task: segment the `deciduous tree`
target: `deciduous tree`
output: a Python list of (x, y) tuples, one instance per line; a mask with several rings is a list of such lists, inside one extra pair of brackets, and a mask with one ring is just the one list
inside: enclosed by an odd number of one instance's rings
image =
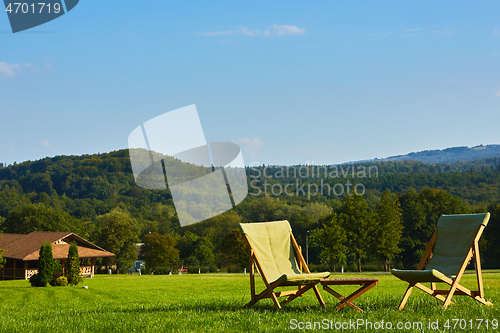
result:
[(451, 195), (449, 192), (443, 190), (426, 188), (419, 193), (411, 189), (401, 196), (400, 200), (402, 211), (403, 231), (401, 245), (402, 251), (401, 255), (403, 267), (407, 269), (415, 268), (423, 254), (425, 250), (426, 245), (435, 229), (440, 216), (443, 214), (458, 214), (467, 213), (467, 210), (459, 197)]
[(339, 223), (336, 213), (329, 215), (322, 219), (322, 223), (321, 227), (313, 231), (310, 238), (312, 245), (320, 246), (321, 250), (320, 257), (324, 263), (330, 265), (336, 272), (336, 263), (344, 264), (346, 253), (349, 251), (345, 244), (347, 240), (346, 232)]
[(64, 231), (73, 232), (85, 237), (86, 235), (86, 231), (82, 222), (63, 211), (48, 207), (41, 203), (31, 204), (15, 207), (9, 214), (3, 223), (1, 229), (8, 233), (12, 233), (27, 234), (34, 231), (56, 231), (60, 232)]
[(143, 241), (144, 243), (141, 248), (141, 256), (144, 260), (147, 268), (150, 270), (151, 274), (155, 272), (157, 268), (172, 266), (178, 258), (179, 254), (179, 250), (175, 248), (176, 240), (170, 235), (162, 235), (156, 232), (144, 235)]
[(388, 188), (382, 195), (379, 202), (375, 205), (375, 223), (373, 247), (375, 256), (384, 262), (385, 271), (390, 271), (389, 263), (394, 257), (398, 253), (401, 251), (398, 245), (400, 241), (403, 227), (401, 220), (401, 210), (399, 200), (397, 196), (391, 193)]
[(237, 266), (241, 268), (248, 267), (249, 263), (248, 252), (248, 246), (243, 234), (237, 230), (233, 230), (233, 231), (225, 236), (222, 241), (220, 249), (220, 259), (224, 267), (225, 266)]
[(113, 209), (112, 211), (106, 214), (99, 216), (97, 220), (99, 226), (96, 230), (95, 235), (96, 243), (100, 246), (116, 255), (117, 256), (104, 261), (107, 265), (116, 264), (118, 273), (123, 270), (125, 270), (133, 265), (133, 261), (137, 258), (137, 248), (136, 244), (138, 239), (134, 230), (135, 220), (130, 217), (128, 213), (118, 209)]
[(367, 252), (371, 245), (373, 240), (374, 221), (373, 217), (373, 213), (368, 210), (368, 205), (363, 196), (352, 194), (354, 195), (347, 196), (338, 210), (338, 220), (346, 232), (347, 238), (347, 244), (350, 251), (355, 254), (358, 268), (358, 271), (361, 272), (361, 259), (367, 256)]

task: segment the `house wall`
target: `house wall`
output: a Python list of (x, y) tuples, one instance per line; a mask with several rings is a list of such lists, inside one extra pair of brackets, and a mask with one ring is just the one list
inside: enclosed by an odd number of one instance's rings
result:
[[(27, 280), (34, 274), (38, 273), (38, 261), (27, 261), (11, 259), (5, 258), (6, 262), (2, 269), (0, 273), (1, 280), (9, 280), (22, 279)], [(94, 277), (94, 273), (95, 259), (93, 258), (90, 265), (81, 263), (80, 268), (80, 272), (82, 276)], [(64, 272), (65, 260), (61, 260), (61, 264)]]
[(25, 279), (25, 262), (21, 260), (5, 258), (6, 262), (3, 267), (1, 273), (2, 280), (4, 280)]

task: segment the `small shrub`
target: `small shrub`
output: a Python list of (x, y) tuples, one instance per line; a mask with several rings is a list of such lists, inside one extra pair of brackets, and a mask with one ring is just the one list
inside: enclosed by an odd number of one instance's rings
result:
[(64, 276), (58, 276), (60, 277), (56, 278), (54, 286), (68, 286), (68, 279)]
[(33, 275), (32, 275), (29, 280), (30, 283), (32, 287), (46, 287), (46, 284), (44, 284), (41, 282), (39, 274), (38, 273)]
[[(352, 263), (350, 264), (345, 267), (345, 271), (350, 272), (358, 272), (358, 267), (356, 263)], [(363, 270), (363, 265), (362, 268)]]
[(188, 273), (193, 274), (198, 274), (200, 271), (201, 267), (197, 266), (189, 266), (188, 269)]
[(231, 265), (226, 267), (228, 273), (242, 273), (244, 271), (243, 268), (242, 268), (238, 265)]
[(375, 263), (366, 263), (366, 264), (362, 266), (362, 270), (366, 272), (371, 271), (383, 271), (384, 269), (382, 265)]
[(170, 267), (160, 267), (156, 269), (153, 274), (156, 275), (168, 275), (171, 269)]

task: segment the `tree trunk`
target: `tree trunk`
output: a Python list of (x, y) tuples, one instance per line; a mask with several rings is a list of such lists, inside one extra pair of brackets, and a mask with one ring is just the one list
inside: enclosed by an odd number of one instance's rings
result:
[(361, 258), (358, 254), (357, 256), (358, 266), (358, 271), (361, 272), (362, 272), (361, 265)]

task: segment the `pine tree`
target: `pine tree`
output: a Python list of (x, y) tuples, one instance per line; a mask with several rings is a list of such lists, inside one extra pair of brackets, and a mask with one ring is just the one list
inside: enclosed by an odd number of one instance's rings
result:
[(47, 285), (53, 278), (54, 262), (52, 250), (52, 245), (47, 242), (42, 244), (39, 253), (39, 260), (38, 277), (39, 287), (46, 287)]
[(72, 242), (69, 249), (68, 254), (68, 258), (66, 268), (66, 276), (68, 280), (68, 285), (77, 285), (80, 281), (81, 277), (80, 276), (80, 263), (77, 242)]

